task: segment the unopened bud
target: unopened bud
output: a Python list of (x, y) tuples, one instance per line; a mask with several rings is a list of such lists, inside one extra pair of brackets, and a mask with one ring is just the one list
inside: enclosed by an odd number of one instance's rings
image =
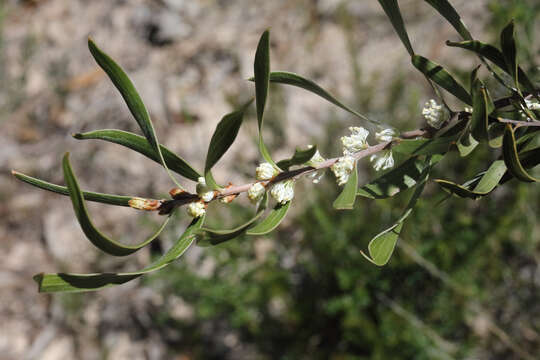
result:
[(201, 202), (193, 202), (188, 204), (186, 210), (189, 216), (196, 218), (204, 215), (206, 211), (206, 206), (204, 202), (200, 201)]
[(148, 211), (153, 211), (158, 210), (161, 205), (161, 201), (152, 199), (148, 199), (136, 197), (131, 199), (128, 202), (129, 206), (136, 209)]
[(185, 190), (178, 188), (174, 188), (169, 191), (170, 196), (174, 199), (176, 199), (180, 198), (187, 193)]

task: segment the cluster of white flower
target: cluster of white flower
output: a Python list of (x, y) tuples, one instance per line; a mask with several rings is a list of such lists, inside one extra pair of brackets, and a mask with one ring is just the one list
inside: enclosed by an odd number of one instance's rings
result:
[(437, 103), (434, 99), (430, 99), (425, 105), (422, 111), (422, 114), (426, 120), (429, 126), (435, 129), (440, 129), (449, 116), (447, 109), (442, 105), (437, 104)]
[(394, 161), (391, 149), (388, 149), (376, 154), (373, 154), (370, 158), (370, 162), (374, 162), (373, 166), (376, 171), (384, 170), (392, 168), (394, 165)]
[(205, 202), (210, 202), (214, 197), (214, 191), (207, 186), (206, 182), (204, 177), (199, 177), (198, 179), (198, 183), (196, 187), (196, 191), (200, 198)]
[(256, 203), (261, 199), (264, 194), (265, 190), (265, 187), (259, 182), (255, 182), (257, 183), (252, 184), (248, 190), (247, 194), (249, 199), (252, 203)]
[(338, 185), (344, 185), (348, 180), (350, 175), (354, 168), (355, 163), (355, 159), (351, 156), (346, 155), (338, 159), (331, 167), (331, 169), (336, 177)]
[[(530, 110), (540, 110), (540, 103), (537, 102), (537, 100), (525, 99), (525, 103), (526, 107)], [(526, 121), (530, 121), (532, 120), (523, 110), (519, 110), (519, 112), (522, 118)]]
[(280, 204), (284, 204), (293, 199), (294, 195), (294, 180), (286, 180), (281, 182), (274, 184), (270, 192), (271, 196)]
[(377, 141), (382, 142), (387, 142), (392, 141), (395, 136), (396, 136), (396, 132), (392, 129), (389, 128), (385, 129), (381, 130), (383, 131), (377, 132), (375, 133), (375, 137)]
[(278, 174), (278, 171), (272, 164), (265, 162), (259, 165), (256, 169), (256, 179), (259, 180), (269, 180), (271, 179)]
[(343, 151), (344, 155), (351, 155), (355, 153), (365, 149), (369, 147), (369, 144), (367, 142), (367, 138), (369, 134), (369, 131), (362, 127), (348, 127), (352, 134), (349, 136), (345, 136), (341, 137), (341, 141), (343, 146)]
[(189, 216), (196, 218), (204, 215), (206, 211), (206, 206), (204, 202), (203, 201), (199, 201), (197, 202), (192, 202), (188, 204), (186, 210)]
[[(320, 155), (319, 150), (316, 150), (315, 154), (312, 157), (307, 163), (306, 161), (306, 165), (311, 166), (316, 168), (317, 167), (326, 160)], [(313, 183), (318, 184), (324, 175), (324, 170), (319, 170), (313, 172), (308, 175), (308, 177), (312, 179)], [(310, 144), (307, 148), (311, 148), (314, 146)]]

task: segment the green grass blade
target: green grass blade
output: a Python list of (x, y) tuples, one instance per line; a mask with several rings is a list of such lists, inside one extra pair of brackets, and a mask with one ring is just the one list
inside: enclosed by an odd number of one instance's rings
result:
[[(146, 138), (133, 133), (120, 130), (110, 129), (104, 129), (83, 133), (79, 133), (72, 135), (76, 139), (82, 140), (91, 139), (98, 139), (118, 144), (124, 146), (133, 150), (156, 162), (161, 164), (161, 160), (150, 145)], [(201, 176), (191, 165), (161, 144), (160, 146), (163, 158), (169, 169), (191, 180), (196, 181)]]
[(155, 131), (148, 112), (141, 98), (132, 82), (122, 68), (110, 57), (104, 52), (89, 38), (88, 43), (89, 50), (96, 61), (109, 77), (124, 99), (130, 111), (134, 117), (153, 150), (155, 151), (162, 165), (166, 170), (170, 178), (179, 188), (184, 189), (177, 181), (169, 170), (164, 160)]
[[(39, 188), (56, 193), (69, 196), (69, 192), (67, 187), (58, 185), (14, 171), (11, 173), (18, 179), (26, 183)], [(82, 193), (85, 200), (119, 206), (124, 206), (129, 207), (129, 200), (134, 197), (128, 196), (123, 196), (92, 192), (84, 191)]]
[(354, 204), (356, 199), (358, 184), (358, 174), (356, 161), (351, 174), (350, 175), (348, 180), (339, 196), (335, 200), (333, 203), (333, 208), (340, 210), (349, 210), (354, 208)]
[(442, 66), (426, 58), (419, 55), (414, 55), (412, 58), (412, 62), (415, 67), (426, 76), (437, 84), (462, 101), (469, 105), (472, 105), (472, 100), (470, 95)]
[(133, 272), (117, 273), (81, 274), (70, 274), (66, 273), (50, 274), (39, 274), (33, 277), (38, 284), (39, 292), (76, 292), (93, 291), (108, 287), (125, 283), (148, 273), (161, 269), (169, 264), (183, 255), (193, 242), (195, 238), (195, 231), (202, 226), (205, 217), (200, 217), (193, 220), (192, 222), (177, 241), (165, 254), (148, 266), (138, 271)]
[(114, 240), (107, 237), (97, 230), (89, 217), (83, 195), (79, 187), (78, 183), (69, 163), (69, 153), (66, 153), (63, 160), (63, 165), (64, 177), (76, 216), (83, 231), (88, 239), (99, 249), (111, 255), (118, 256), (125, 256), (131, 254), (145, 246), (154, 240), (161, 233), (171, 217), (167, 217), (159, 229), (143, 242), (137, 245), (124, 245)]

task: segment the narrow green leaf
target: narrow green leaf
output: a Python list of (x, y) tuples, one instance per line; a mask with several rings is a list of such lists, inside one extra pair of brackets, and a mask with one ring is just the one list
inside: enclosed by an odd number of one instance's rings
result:
[(412, 61), (413, 65), (426, 76), (437, 84), (462, 101), (469, 105), (472, 105), (472, 99), (468, 92), (440, 65), (431, 61), (428, 59), (419, 55), (412, 55)]
[(258, 121), (259, 137), (259, 149), (264, 159), (269, 163), (277, 167), (278, 167), (272, 159), (270, 154), (263, 140), (262, 133), (265, 107), (268, 95), (270, 72), (270, 55), (269, 30), (266, 30), (262, 35), (259, 41), (255, 55), (254, 68), (254, 78), (255, 84), (257, 117)]
[(425, 162), (425, 166), (423, 170), (420, 178), (405, 210), (397, 222), (387, 229), (375, 236), (368, 245), (369, 256), (362, 251), (361, 254), (368, 260), (378, 266), (383, 266), (389, 261), (399, 237), (405, 220), (411, 213), (423, 190), (427, 181), (432, 165), (433, 165), (432, 160), (438, 161), (441, 159), (428, 157)]
[(491, 164), (488, 170), (476, 176), (470, 181), (462, 185), (459, 185), (450, 181), (439, 179), (434, 180), (436, 183), (449, 192), (463, 198), (467, 198), (476, 199), (486, 195), (492, 191), (500, 182), (507, 170), (506, 166), (503, 160), (497, 160)]
[(387, 173), (377, 178), (369, 183), (358, 189), (357, 195), (373, 199), (382, 199), (394, 196), (401, 191), (408, 189), (416, 185), (419, 178), (425, 167), (424, 161), (420, 161), (417, 157), (412, 157)]
[(515, 138), (514, 131), (510, 124), (507, 124), (503, 139), (503, 144), (502, 148), (504, 161), (511, 175), (512, 175), (521, 181), (528, 182), (536, 182), (540, 180), (535, 178), (526, 171), (521, 162), (518, 155)]
[[(474, 52), (478, 55), (485, 58), (509, 74), (512, 74), (506, 64), (505, 58), (500, 50), (493, 46), (476, 40), (471, 41), (455, 42), (447, 41), (446, 45), (453, 47), (459, 47)], [(527, 91), (531, 92), (535, 91), (535, 87), (524, 71), (518, 66), (518, 79)]]
[(465, 157), (469, 155), (477, 146), (480, 143), (471, 135), (470, 131), (465, 131), (458, 141), (457, 143), (457, 147), (461, 157)]
[(409, 54), (413, 57), (414, 52), (407, 33), (397, 0), (378, 0), (384, 11), (391, 22), (395, 30)]
[[(139, 153), (156, 162), (161, 164), (161, 161), (156, 153), (145, 138), (136, 134), (120, 130), (110, 129), (104, 129), (83, 133), (73, 134), (73, 137), (80, 140), (93, 139), (103, 140), (121, 145), (131, 149)], [(161, 144), (160, 146), (163, 158), (169, 169), (191, 180), (196, 181), (201, 176), (191, 165)]]
[(469, 31), (466, 27), (461, 20), (460, 16), (450, 3), (446, 0), (424, 0), (427, 2), (441, 14), (456, 30), (465, 40), (472, 40), (472, 37)]
[(243, 234), (262, 216), (268, 205), (268, 194), (266, 191), (255, 214), (255, 215), (245, 223), (232, 229), (220, 230), (208, 228), (202, 228), (197, 231), (197, 245), (202, 246), (217, 245), (229, 240), (231, 240)]
[[(12, 171), (12, 175), (13, 175), (18, 179), (26, 183), (39, 188), (56, 193), (64, 195), (70, 195), (67, 187), (58, 185), (14, 171)], [(85, 200), (103, 203), (112, 205), (123, 206), (129, 207), (129, 200), (133, 198), (132, 196), (123, 196), (100, 193), (93, 192), (83, 191), (83, 196)]]
[(432, 139), (410, 139), (402, 140), (396, 145), (392, 147), (392, 150), (396, 152), (408, 155), (426, 155), (443, 154), (449, 151), (459, 138), (461, 133), (453, 133)]
[(294, 155), (291, 158), (279, 161), (277, 164), (280, 168), (286, 171), (292, 166), (305, 164), (307, 162), (313, 157), (317, 150), (317, 146), (312, 146), (304, 150), (297, 148), (296, 147)]
[(264, 235), (274, 230), (282, 221), (285, 217), (291, 205), (291, 201), (284, 204), (278, 204), (272, 209), (267, 217), (259, 223), (247, 230), (246, 235)]
[(356, 193), (358, 185), (358, 174), (356, 162), (348, 180), (339, 196), (335, 200), (333, 204), (333, 208), (340, 210), (349, 210), (354, 208), (354, 204), (356, 199)]
[(168, 168), (164, 160), (155, 131), (148, 112), (141, 98), (132, 82), (122, 68), (110, 57), (105, 53), (89, 38), (88, 43), (89, 50), (96, 61), (109, 77), (124, 99), (129, 109), (155, 153), (171, 179), (179, 188), (184, 189), (176, 180)]
[(238, 110), (224, 116), (218, 124), (211, 138), (207, 154), (205, 166), (205, 171), (206, 183), (216, 189), (217, 189), (215, 182), (210, 175), (209, 177), (211, 168), (217, 163), (233, 143), (238, 133), (243, 121), (244, 114), (248, 106), (252, 103), (252, 99)]
[(473, 110), (471, 118), (471, 133), (475, 139), (481, 142), (488, 140), (488, 128), (489, 114), (493, 111), (494, 107), (493, 102), (487, 90), (484, 85), (479, 79), (475, 79), (472, 86), (473, 102)]
[(378, 124), (378, 122), (371, 119), (347, 106), (337, 99), (327, 91), (311, 80), (304, 78), (297, 74), (289, 72), (270, 72), (270, 82), (294, 86), (304, 89), (317, 95), (346, 111), (366, 121), (376, 124)]
[(126, 256), (142, 248), (154, 240), (161, 233), (171, 217), (167, 217), (159, 229), (154, 234), (138, 245), (124, 245), (103, 235), (95, 227), (89, 217), (83, 195), (80, 189), (76, 178), (71, 168), (69, 161), (69, 152), (63, 157), (63, 165), (64, 177), (76, 216), (83, 231), (88, 239), (99, 249), (111, 255), (118, 256)]
[(507, 69), (514, 80), (516, 87), (518, 86), (518, 82), (517, 55), (516, 45), (514, 35), (514, 24), (512, 20), (502, 31), (500, 36), (500, 40), (501, 44), (502, 54), (506, 64)]
[(143, 275), (161, 269), (180, 257), (189, 247), (193, 242), (195, 238), (194, 232), (201, 227), (204, 221), (204, 216), (194, 219), (177, 241), (165, 254), (151, 264), (141, 270), (133, 272), (115, 273), (79, 274), (60, 273), (56, 274), (39, 274), (33, 277), (38, 284), (39, 292), (77, 292), (92, 291), (125, 283)]

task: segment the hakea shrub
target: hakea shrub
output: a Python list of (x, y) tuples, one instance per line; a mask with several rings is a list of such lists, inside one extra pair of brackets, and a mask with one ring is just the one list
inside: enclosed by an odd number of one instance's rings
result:
[[(357, 197), (376, 199), (389, 198), (407, 189), (415, 188), (408, 203), (398, 221), (369, 241), (365, 257), (374, 264), (381, 266), (387, 263), (394, 249), (405, 220), (413, 209), (433, 168), (447, 153), (457, 150), (461, 157), (466, 157), (479, 145), (500, 153), (499, 158), (462, 185), (442, 178), (434, 180), (449, 194), (465, 198), (478, 199), (488, 194), (498, 186), (514, 178), (526, 182), (539, 181), (528, 170), (540, 163), (539, 90), (517, 62), (513, 22), (501, 31), (500, 48), (474, 39), (448, 0), (425, 0), (454, 27), (463, 40), (445, 44), (474, 53), (481, 64), (470, 72), (470, 86), (466, 89), (442, 66), (414, 52), (396, 0), (378, 0), (409, 54), (413, 64), (432, 86), (439, 99), (428, 101), (422, 111), (423, 123), (420, 129), (402, 132), (373, 120), (348, 107), (312, 81), (294, 73), (270, 71), (269, 31), (262, 34), (255, 53), (254, 68), (255, 102), (259, 133), (259, 150), (264, 161), (254, 171), (255, 180), (243, 185), (220, 186), (212, 175), (212, 169), (233, 143), (242, 124), (245, 111), (252, 105), (253, 99), (232, 113), (225, 115), (218, 124), (210, 141), (204, 170), (201, 174), (180, 157), (159, 143), (148, 113), (134, 86), (120, 66), (89, 40), (89, 49), (98, 64), (107, 74), (124, 99), (130, 111), (140, 127), (143, 136), (119, 130), (99, 130), (73, 135), (77, 139), (98, 139), (123, 145), (161, 164), (177, 186), (170, 191), (170, 199), (159, 200), (82, 191), (70, 165), (68, 154), (63, 158), (64, 187), (13, 171), (14, 176), (20, 180), (43, 189), (70, 196), (76, 216), (86, 237), (99, 249), (113, 256), (125, 256), (133, 253), (153, 241), (168, 223), (172, 213), (183, 205), (193, 220), (174, 245), (160, 258), (140, 271), (123, 273), (79, 274), (39, 274), (35, 276), (41, 292), (86, 291), (124, 283), (165, 266), (182, 255), (194, 241), (199, 245), (215, 245), (242, 235), (264, 235), (275, 229), (285, 217), (294, 198), (295, 182), (304, 176), (317, 183), (326, 170), (330, 169), (342, 191), (333, 204), (336, 209), (352, 209)], [(289, 158), (275, 163), (264, 142), (262, 131), (269, 82), (299, 87), (317, 95), (359, 118), (365, 127), (350, 127), (350, 134), (341, 137), (342, 157), (325, 159), (313, 144), (298, 150)], [(86, 200), (156, 212), (165, 216), (164, 222), (156, 232), (138, 245), (125, 245), (104, 235), (93, 225), (85, 204)], [(255, 214), (248, 222), (230, 230), (205, 228), (206, 207), (212, 201), (231, 202), (242, 193), (246, 193), (250, 201), (256, 205)], [(357, 162), (368, 157), (376, 171), (390, 170), (362, 186), (358, 186)], [(485, 67), (506, 96), (493, 100), (484, 82), (477, 75), (480, 65)], [(463, 109), (451, 109), (442, 96), (441, 88), (463, 103)], [(195, 193), (190, 193), (177, 181), (172, 172), (197, 183)], [(395, 166), (393, 153), (404, 155), (406, 159)], [(270, 197), (274, 199), (275, 206), (269, 207)]]

